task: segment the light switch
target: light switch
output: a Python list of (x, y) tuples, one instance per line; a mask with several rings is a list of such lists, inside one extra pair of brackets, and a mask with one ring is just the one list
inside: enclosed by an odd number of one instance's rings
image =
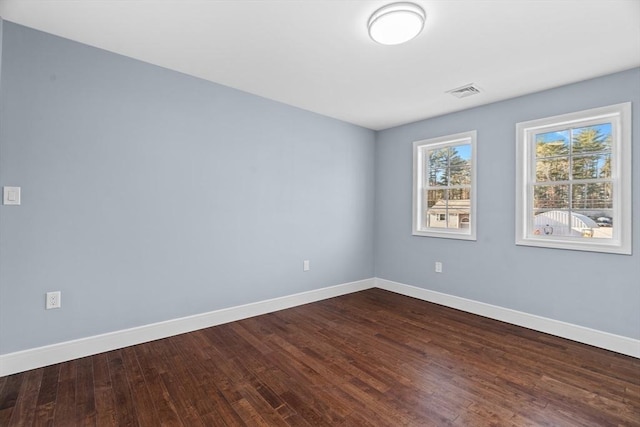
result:
[(3, 205), (20, 205), (20, 198), (21, 187), (12, 187), (5, 186), (3, 189)]

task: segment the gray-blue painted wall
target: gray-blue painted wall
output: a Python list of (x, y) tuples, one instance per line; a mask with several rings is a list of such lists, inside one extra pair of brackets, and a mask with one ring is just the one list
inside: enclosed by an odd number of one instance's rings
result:
[[(0, 186), (22, 186), (22, 206), (0, 206), (0, 355), (45, 345), (373, 277), (373, 216), (375, 135), (372, 131), (53, 36), (5, 21), (0, 86)], [(62, 309), (44, 311), (44, 293), (53, 290), (62, 290)], [(311, 271), (303, 273), (303, 259), (311, 260)]]
[[(378, 277), (633, 338), (640, 338), (640, 180), (640, 68), (607, 76), (382, 131), (377, 134), (376, 161), (376, 211), (375, 271)], [(515, 125), (519, 122), (623, 102), (632, 101), (633, 117), (633, 256), (628, 256), (519, 246), (515, 246)], [(477, 129), (478, 181), (478, 211), (477, 242), (411, 236), (412, 158), (412, 141), (461, 132)], [(443, 261), (444, 272), (438, 275), (434, 272), (434, 261)]]

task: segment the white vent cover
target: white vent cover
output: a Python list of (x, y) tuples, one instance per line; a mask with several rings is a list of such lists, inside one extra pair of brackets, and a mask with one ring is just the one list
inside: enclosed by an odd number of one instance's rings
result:
[(466, 85), (450, 90), (446, 92), (458, 98), (462, 98), (478, 94), (481, 92), (479, 88), (472, 83)]

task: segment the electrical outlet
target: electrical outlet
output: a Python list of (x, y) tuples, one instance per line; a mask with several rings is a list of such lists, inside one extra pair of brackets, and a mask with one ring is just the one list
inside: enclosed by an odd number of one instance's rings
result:
[(308, 260), (304, 260), (303, 263), (303, 271), (309, 271), (310, 269), (310, 261)]
[(56, 291), (52, 292), (47, 292), (46, 295), (46, 309), (56, 309), (61, 307), (61, 292), (59, 291)]
[(435, 272), (438, 273), (442, 273), (443, 269), (443, 267), (442, 262), (435, 261)]

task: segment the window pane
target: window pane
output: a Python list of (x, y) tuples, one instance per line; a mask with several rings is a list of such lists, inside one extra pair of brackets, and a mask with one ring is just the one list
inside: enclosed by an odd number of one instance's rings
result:
[(446, 220), (447, 208), (446, 194), (447, 190), (427, 190), (427, 201), (426, 205), (428, 208), (425, 213), (425, 226), (429, 227), (446, 228), (447, 224)]
[(470, 189), (454, 189), (450, 190), (427, 190), (427, 207), (425, 218), (426, 227), (448, 228), (459, 229), (468, 229), (470, 220), (470, 199)]
[(470, 207), (470, 192), (468, 189), (462, 190), (455, 189), (457, 190), (450, 190), (450, 200), (448, 200), (447, 221), (447, 227), (453, 229), (469, 229)]
[(427, 180), (429, 186), (467, 185), (471, 183), (471, 144), (463, 144), (435, 150), (429, 150), (427, 157), (427, 166), (426, 170), (428, 171)]
[(446, 190), (427, 190), (426, 193), (426, 202), (427, 200), (426, 206), (429, 208), (433, 207), (438, 201), (446, 199), (445, 198), (445, 194)]
[(569, 157), (560, 157), (558, 158), (546, 158), (536, 160), (536, 181), (539, 182), (560, 181), (569, 179)]
[(579, 128), (572, 129), (572, 153), (574, 154), (581, 153), (596, 152), (611, 151), (611, 139), (612, 135), (611, 126), (611, 122), (603, 124)]
[(433, 169), (429, 168), (428, 171), (428, 176), (427, 178), (428, 182), (428, 186), (448, 186), (448, 181), (447, 172), (446, 168), (440, 169)]
[(470, 198), (470, 188), (461, 188), (459, 189), (453, 189), (449, 190), (449, 194), (448, 199), (453, 200), (469, 200)]
[(609, 178), (611, 177), (611, 154), (594, 154), (596, 155), (576, 156), (573, 158), (572, 177), (574, 179), (586, 179)]
[(534, 224), (533, 229), (534, 235), (547, 236), (565, 236), (589, 238), (593, 238), (596, 234), (598, 227), (597, 223), (591, 218), (585, 215), (576, 212), (561, 210), (553, 210), (537, 213), (534, 217)]
[(463, 144), (449, 147), (449, 167), (450, 185), (467, 185), (471, 183), (471, 163), (472, 149), (470, 144)]
[(549, 211), (534, 212), (533, 221), (533, 231), (534, 235), (545, 236), (563, 236), (572, 235), (569, 226), (569, 212), (560, 210), (547, 210)]
[(536, 157), (538, 158), (558, 156), (565, 156), (569, 154), (570, 131), (566, 130), (564, 131), (552, 132), (537, 134), (535, 135), (536, 147)]
[(572, 185), (572, 209), (585, 211), (586, 214), (593, 216), (598, 214), (597, 210), (608, 209), (613, 209), (612, 190), (612, 183), (592, 183), (590, 184), (576, 184)]
[(539, 186), (534, 186), (534, 211), (554, 209), (565, 209), (569, 207), (569, 185), (541, 185)]
[(613, 222), (612, 217), (613, 213), (613, 209), (602, 209), (592, 216), (595, 220), (598, 227), (593, 230), (593, 239), (612, 239), (613, 234), (616, 225)]
[(450, 171), (450, 185), (467, 185), (471, 184), (471, 170), (470, 166), (461, 166), (457, 167), (452, 167)]
[(448, 162), (449, 152), (448, 147), (437, 149), (428, 151), (428, 160), (431, 166), (438, 168), (446, 168)]
[(425, 163), (426, 161), (425, 170), (427, 172), (426, 181), (429, 186), (444, 186), (448, 185), (448, 176), (447, 172), (448, 158), (448, 148), (444, 148), (431, 150), (426, 150)]
[(471, 163), (472, 155), (472, 149), (471, 144), (460, 144), (462, 145), (457, 145), (449, 147), (450, 148), (451, 164), (453, 165), (457, 162), (463, 162), (468, 165), (472, 164)]
[(446, 169), (448, 162), (448, 147), (432, 150), (427, 150), (426, 160), (428, 164), (428, 169)]

